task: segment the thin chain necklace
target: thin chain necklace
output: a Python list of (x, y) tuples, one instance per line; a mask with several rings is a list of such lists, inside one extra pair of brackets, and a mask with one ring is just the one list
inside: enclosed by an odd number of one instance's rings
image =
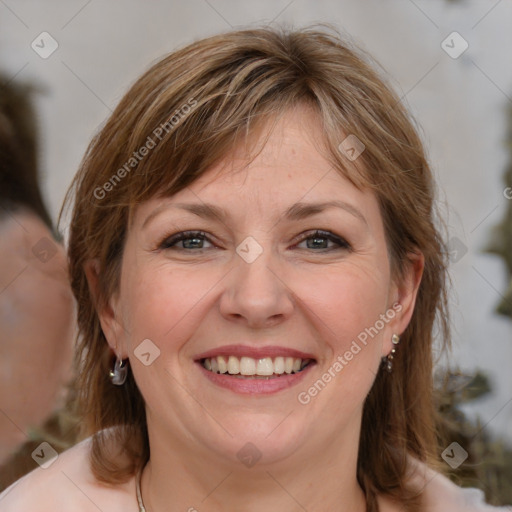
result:
[(142, 499), (141, 490), (141, 485), (142, 469), (144, 468), (141, 468), (138, 473), (136, 479), (136, 492), (139, 509), (139, 512), (146, 512), (146, 510)]

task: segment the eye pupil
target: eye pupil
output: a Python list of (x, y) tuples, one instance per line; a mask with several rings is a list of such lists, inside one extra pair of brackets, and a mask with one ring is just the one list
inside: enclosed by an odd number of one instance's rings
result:
[[(346, 250), (350, 250), (350, 246), (344, 239), (339, 237), (328, 231), (325, 232), (318, 230), (303, 238), (302, 243), (306, 242), (306, 248), (310, 250), (317, 250), (313, 252), (324, 252), (341, 249)], [(335, 246), (333, 247), (329, 247), (329, 242)]]
[(315, 236), (315, 237), (308, 239), (313, 241), (312, 247), (307, 247), (310, 248), (318, 247), (323, 248), (327, 248), (326, 243), (326, 238), (322, 237), (319, 237)]
[[(204, 240), (201, 238), (197, 236), (193, 237), (184, 238), (183, 240), (182, 240), (184, 248), (190, 248), (197, 247), (196, 243), (197, 244), (201, 244)], [(203, 247), (198, 247), (201, 248)]]
[(197, 249), (203, 249), (204, 241), (208, 239), (203, 232), (181, 232), (166, 238), (162, 241), (160, 245), (160, 249), (170, 249), (174, 248), (178, 250)]

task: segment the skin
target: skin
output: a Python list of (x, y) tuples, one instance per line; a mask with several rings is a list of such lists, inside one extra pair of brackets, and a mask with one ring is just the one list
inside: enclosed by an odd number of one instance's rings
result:
[[(131, 370), (146, 401), (151, 457), (142, 475), (142, 493), (147, 511), (182, 510), (225, 511), (227, 507), (245, 512), (293, 510), (324, 511), (365, 511), (365, 500), (356, 479), (357, 452), (363, 402), (379, 369), (381, 358), (390, 352), (392, 333), (402, 333), (410, 320), (423, 268), (422, 254), (414, 254), (403, 281), (395, 284), (391, 276), (382, 220), (375, 195), (368, 191), (359, 191), (331, 167), (322, 153), (319, 118), (302, 105), (282, 116), (260, 154), (250, 164), (242, 147), (187, 188), (170, 198), (154, 198), (138, 206), (128, 233), (123, 258), (120, 289), (100, 316), (102, 328), (113, 351), (130, 361)], [(219, 387), (205, 378), (193, 357), (224, 344), (279, 345), (314, 354), (316, 363), (300, 384), (272, 395), (242, 395)], [(298, 394), (308, 389), (347, 351), (360, 332), (371, 326), (397, 302), (402, 307), (355, 357), (306, 406), (298, 401)], [(285, 222), (282, 212), (297, 201), (312, 203), (340, 199), (358, 209), (365, 221), (340, 208), (331, 208), (306, 219)], [(207, 220), (170, 206), (178, 202), (213, 203), (229, 211), (225, 221)], [(171, 234), (187, 230), (206, 232), (203, 250), (160, 246)], [(133, 479), (111, 491), (111, 510), (136, 510)], [(317, 249), (306, 239), (318, 228), (348, 240), (350, 250), (323, 239), (331, 250)], [(83, 469), (74, 476), (97, 506), (104, 503), (104, 488), (92, 485), (90, 474)], [(251, 235), (264, 251), (250, 264), (236, 254), (237, 245)], [(150, 339), (161, 353), (148, 367), (133, 354), (143, 339)], [(250, 469), (242, 464), (236, 454), (250, 441), (262, 457)], [(83, 451), (53, 465), (58, 468), (74, 465)], [(398, 506), (380, 497), (381, 511), (399, 510)], [(92, 290), (98, 286), (92, 262), (87, 271)], [(158, 209), (158, 214), (145, 224), (145, 220)]]
[[(67, 276), (66, 258), (62, 246), (53, 241), (51, 232), (36, 215), (26, 210), (20, 210), (4, 217), (0, 223), (0, 322), (2, 328), (0, 334), (0, 435), (0, 462), (4, 462), (26, 440), (30, 428), (40, 426), (64, 398), (64, 386), (71, 377), (71, 363), (75, 326), (74, 303)], [(47, 256), (36, 257), (32, 248), (47, 250)]]
[[(241, 147), (232, 161), (222, 163), (189, 187), (168, 199), (154, 198), (139, 207), (126, 242), (119, 296), (112, 301), (112, 309), (102, 316), (104, 330), (113, 349), (130, 359), (135, 378), (146, 401), (152, 455), (141, 482), (146, 505), (153, 511), (163, 510), (170, 501), (183, 510), (200, 503), (208, 494), (208, 510), (222, 510), (227, 500), (243, 511), (291, 509), (295, 500), (309, 510), (363, 510), (362, 493), (355, 479), (358, 440), (363, 401), (373, 382), (382, 356), (389, 352), (392, 333), (402, 333), (410, 318), (423, 263), (419, 258), (410, 278), (400, 290), (391, 280), (382, 220), (375, 196), (361, 192), (333, 170), (319, 151), (312, 126), (320, 131), (316, 115), (302, 107), (282, 118), (258, 158), (248, 165)], [(305, 384), (266, 397), (240, 395), (214, 385), (202, 376), (193, 357), (207, 350), (230, 343), (275, 344), (313, 353), (318, 362)], [(404, 309), (309, 405), (297, 404), (297, 395), (322, 375), (365, 327), (370, 326), (397, 301)], [(298, 200), (317, 202), (340, 198), (359, 209), (365, 221), (342, 209), (330, 209), (304, 221), (285, 222), (279, 213)], [(353, 250), (342, 248), (326, 253), (307, 248), (306, 242), (294, 243), (296, 235), (318, 228), (332, 231), (348, 240)], [(202, 250), (159, 249), (161, 242), (171, 234), (186, 230), (202, 230), (210, 234), (213, 243), (205, 242)], [(224, 222), (205, 220), (170, 207), (176, 202), (213, 203), (225, 207), (231, 214)], [(148, 367), (132, 355), (143, 339), (151, 339), (162, 354)], [(249, 235), (261, 245), (263, 253), (249, 265), (234, 250)], [(244, 468), (236, 455), (247, 442), (254, 444), (262, 455), (256, 467)], [(158, 207), (159, 212), (143, 227), (146, 220)]]

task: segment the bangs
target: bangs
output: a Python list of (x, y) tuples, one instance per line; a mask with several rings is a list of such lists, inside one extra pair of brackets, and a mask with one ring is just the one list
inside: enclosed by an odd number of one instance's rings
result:
[[(154, 66), (134, 85), (130, 94), (131, 104), (123, 100), (112, 115), (102, 133), (113, 134), (110, 141), (103, 139), (101, 143), (109, 146), (113, 160), (107, 167), (115, 170), (109, 177), (97, 172), (98, 181), (95, 185), (105, 191), (95, 196), (97, 206), (104, 208), (128, 207), (130, 214), (137, 205), (155, 196), (171, 196), (189, 185), (222, 160), (227, 158), (241, 145), (252, 147), (257, 134), (263, 133), (265, 143), (279, 117), (297, 105), (308, 105), (318, 113), (323, 133), (316, 134), (323, 144), (318, 148), (335, 169), (360, 189), (371, 185), (364, 161), (364, 154), (356, 161), (350, 161), (340, 149), (340, 143), (350, 134), (358, 133), (357, 140), (365, 140), (365, 136), (339, 107), (348, 103), (342, 98), (315, 94), (314, 76), (290, 61), (278, 62), (253, 49), (251, 57), (241, 47), (240, 58), (227, 63), (221, 59), (216, 68), (210, 59), (208, 63), (209, 73), (198, 73), (197, 68), (184, 57), (177, 60), (182, 65), (169, 65), (168, 57)], [(155, 89), (154, 75), (160, 75), (161, 80)], [(247, 150), (254, 159), (258, 153)], [(366, 139), (365, 147), (371, 146), (372, 142)], [(146, 82), (151, 75), (151, 89)]]

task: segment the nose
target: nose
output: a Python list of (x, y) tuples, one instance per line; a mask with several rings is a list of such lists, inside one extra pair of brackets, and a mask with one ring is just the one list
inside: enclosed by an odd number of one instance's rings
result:
[(220, 301), (220, 310), (222, 315), (231, 322), (237, 322), (251, 328), (260, 328), (271, 327), (284, 321), (290, 317), (294, 308), (293, 293), (281, 267), (276, 261), (276, 257), (270, 248), (266, 248), (255, 260), (250, 263), (237, 255), (235, 262), (236, 267), (227, 276), (226, 287)]

